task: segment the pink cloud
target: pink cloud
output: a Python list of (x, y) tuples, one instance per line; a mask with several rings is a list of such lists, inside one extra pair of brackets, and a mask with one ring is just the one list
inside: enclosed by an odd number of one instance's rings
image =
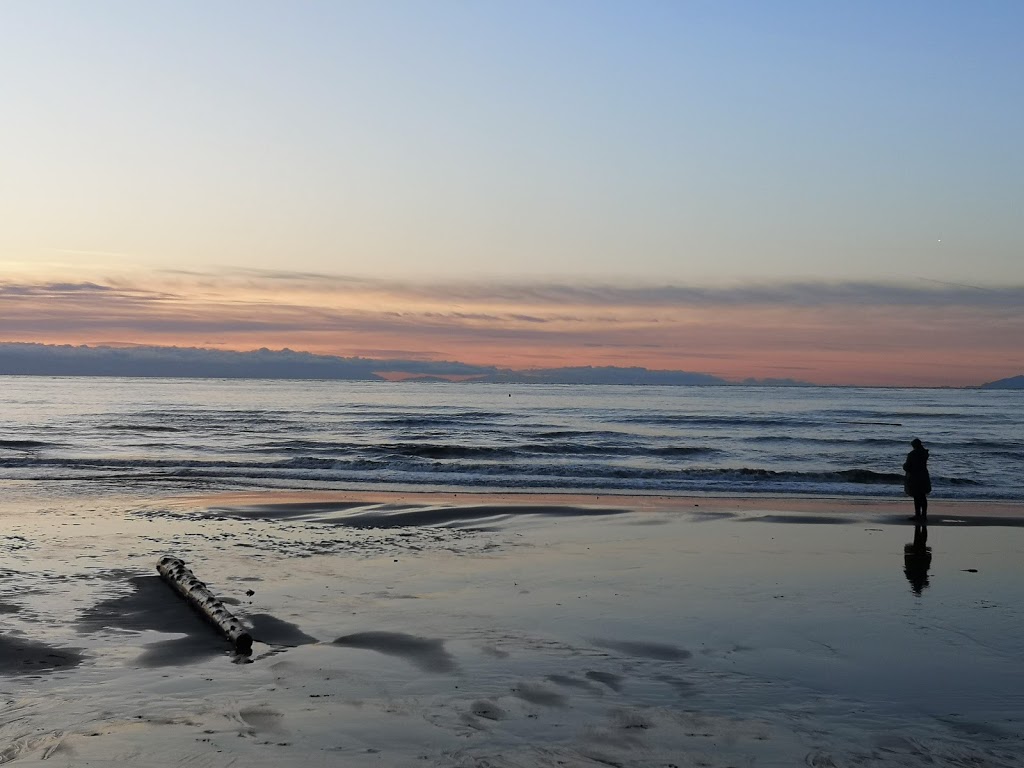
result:
[(0, 284), (3, 313), (2, 340), (78, 344), (112, 340), (129, 343), (201, 346), (215, 337), (219, 349), (290, 348), (343, 356), (388, 357), (397, 349), (410, 356), (516, 368), (585, 365), (611, 365), (699, 371), (729, 378), (790, 376), (826, 384), (899, 385), (970, 385), (1024, 371), (1019, 339), (1024, 338), (1024, 288), (987, 289), (970, 286), (805, 283), (724, 288), (493, 283), (432, 284), (287, 273), (246, 272), (217, 275), (174, 272), (154, 275), (144, 283), (122, 279)]

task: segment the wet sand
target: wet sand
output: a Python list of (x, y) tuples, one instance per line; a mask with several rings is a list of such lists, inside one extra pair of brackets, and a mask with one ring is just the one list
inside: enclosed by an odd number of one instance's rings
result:
[[(475, 494), (265, 493), (170, 499), (154, 505), (113, 498), (82, 509), (62, 504), (0, 508), (0, 764), (274, 766), (300, 760), (304, 765), (388, 766), (1016, 766), (1024, 763), (1024, 597), (1018, 562), (1024, 539), (1024, 510), (1014, 505), (933, 501), (926, 542), (915, 536), (908, 501)], [(155, 575), (162, 554), (177, 554), (253, 629), (254, 654), (242, 658)]]

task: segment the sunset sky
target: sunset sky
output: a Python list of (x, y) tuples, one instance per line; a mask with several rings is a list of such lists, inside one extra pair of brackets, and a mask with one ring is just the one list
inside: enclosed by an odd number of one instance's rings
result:
[(1017, 0), (831, 3), (695, 1), (606, 2), (602, 0), (242, 2), (17, 0), (0, 4), (0, 341), (292, 349), (322, 353), (532, 367), (618, 365), (705, 372), (731, 379), (781, 377), (828, 384), (969, 385), (1024, 372), (1024, 8)]

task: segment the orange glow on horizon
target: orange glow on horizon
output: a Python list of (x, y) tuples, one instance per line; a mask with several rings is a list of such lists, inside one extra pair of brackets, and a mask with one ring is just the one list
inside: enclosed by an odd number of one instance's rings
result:
[(675, 304), (661, 300), (611, 303), (584, 291), (563, 301), (556, 291), (529, 288), (457, 286), (447, 292), (437, 287), (336, 279), (232, 277), (175, 275), (157, 280), (92, 282), (69, 286), (56, 283), (20, 284), (0, 295), (5, 315), (0, 341), (82, 345), (123, 344), (193, 347), (240, 351), (268, 348), (350, 357), (444, 361), (519, 370), (582, 366), (639, 367), (710, 374), (729, 380), (787, 378), (828, 385), (901, 386), (970, 386), (1022, 372), (1024, 361), (1018, 340), (1024, 337), (1024, 321), (1013, 308), (957, 307), (938, 312), (927, 306), (825, 304), (797, 306), (743, 302)]

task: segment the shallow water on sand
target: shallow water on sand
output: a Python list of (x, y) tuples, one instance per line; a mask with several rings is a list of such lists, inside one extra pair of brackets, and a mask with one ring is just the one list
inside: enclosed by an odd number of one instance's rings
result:
[[(690, 505), (637, 512), (621, 499), (616, 506), (419, 502), (338, 504), (238, 498), (217, 502), (160, 504), (83, 512), (60, 509), (6, 518), (0, 593), (6, 661), (0, 663), (0, 760), (55, 765), (123, 764), (224, 766), (242, 764), (502, 766), (609, 765), (1018, 766), (1024, 758), (1024, 592), (1015, 563), (1024, 539), (1022, 527), (932, 525), (925, 585), (905, 557), (914, 526), (871, 514), (807, 515), (703, 510)], [(167, 551), (180, 555), (254, 628), (254, 654), (241, 660), (155, 576), (155, 560)]]

